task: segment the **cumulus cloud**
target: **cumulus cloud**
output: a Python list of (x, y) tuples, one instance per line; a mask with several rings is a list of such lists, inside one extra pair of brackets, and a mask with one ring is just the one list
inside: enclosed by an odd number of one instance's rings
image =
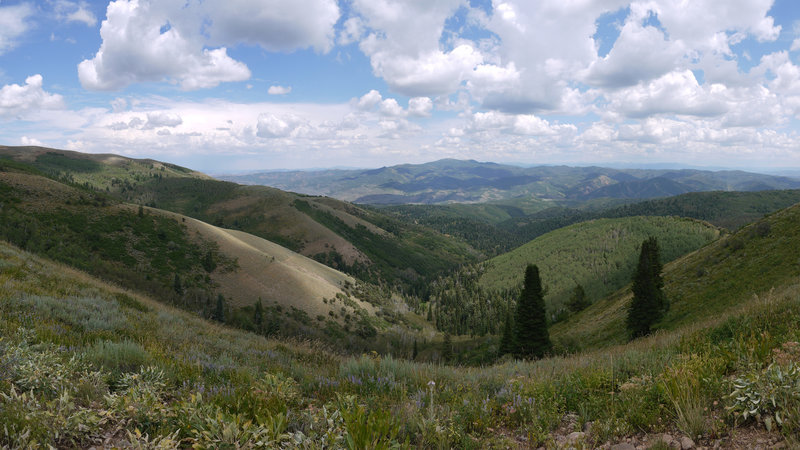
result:
[(365, 31), (363, 21), (358, 17), (349, 17), (344, 23), (340, 32), (338, 40), (338, 44), (344, 46), (360, 41)]
[(22, 136), (20, 140), (21, 145), (26, 146), (44, 146), (42, 142), (39, 140), (35, 138), (31, 138), (27, 136)]
[(268, 87), (268, 94), (271, 95), (285, 95), (291, 93), (292, 89), (289, 85), (289, 87), (275, 85)]
[(382, 101), (382, 95), (378, 91), (373, 89), (364, 95), (354, 102), (354, 106), (358, 109), (363, 111), (367, 111), (372, 109)]
[(290, 137), (294, 132), (295, 134), (304, 123), (297, 115), (287, 115), (263, 114), (258, 117), (257, 130), (257, 136), (264, 138), (283, 138)]
[(169, 81), (186, 90), (209, 88), (224, 82), (242, 81), (250, 78), (251, 72), (245, 64), (230, 57), (226, 47), (241, 44), (258, 45), (269, 51), (290, 51), (310, 47), (319, 52), (328, 52), (333, 45), (335, 24), (339, 17), (339, 10), (335, 0), (302, 0), (290, 2), (272, 2), (268, 8), (256, 0), (212, 0), (188, 3), (178, 0), (118, 0), (110, 2), (100, 31), (103, 41), (95, 56), (80, 63), (78, 67), (79, 78), (84, 88), (96, 90), (118, 90), (132, 83)]
[(571, 133), (576, 132), (576, 126), (569, 124), (552, 124), (546, 120), (531, 114), (509, 114), (493, 111), (488, 112), (480, 112), (472, 114), (469, 130), (473, 132), (495, 131), (510, 134), (533, 136), (539, 136), (554, 135), (566, 132)]
[(642, 26), (645, 18), (631, 14), (622, 28), (619, 37), (610, 52), (604, 57), (593, 62), (589, 67), (586, 81), (594, 86), (615, 88), (629, 86), (656, 78), (674, 69), (676, 65), (685, 52), (680, 43), (668, 41), (662, 31), (653, 26)]
[(12, 84), (3, 86), (0, 90), (0, 117), (5, 116), (14, 116), (18, 117), (26, 115), (28, 113), (43, 110), (63, 109), (65, 107), (63, 99), (61, 95), (48, 93), (43, 88), (43, 79), (41, 75), (37, 74), (28, 77), (25, 81), (25, 85)]
[(354, 109), (365, 112), (370, 112), (377, 109), (377, 113), (384, 117), (396, 118), (405, 117), (430, 117), (433, 109), (433, 101), (428, 97), (414, 97), (409, 100), (407, 109), (405, 109), (393, 98), (389, 98), (383, 99), (382, 95), (376, 90), (371, 90), (360, 98), (351, 100), (351, 105)]
[(30, 27), (28, 20), (34, 13), (33, 9), (27, 2), (22, 4), (6, 6), (0, 6), (0, 55), (13, 48), (17, 44), (17, 39), (25, 33)]
[(217, 45), (232, 45), (239, 42), (256, 45), (270, 51), (290, 51), (310, 47), (319, 52), (327, 52), (333, 47), (335, 34), (334, 27), (339, 18), (340, 13), (336, 0), (303, 0), (262, 2), (255, 0), (206, 0), (203, 4), (204, 14), (213, 21), (207, 29), (210, 35), (210, 43)]
[(462, 42), (451, 49), (441, 48), (440, 43), (446, 20), (463, 4), (461, 0), (446, 0), (433, 3), (419, 0), (411, 1), (387, 0), (355, 0), (352, 7), (363, 19), (363, 24), (370, 31), (360, 44), (361, 50), (369, 57), (374, 73), (385, 80), (393, 90), (408, 96), (432, 96), (448, 94), (456, 91), (474, 68), (484, 60), (479, 52), (470, 42)]
[(162, 127), (176, 127), (182, 124), (183, 121), (180, 115), (168, 112), (152, 112), (147, 114), (147, 122), (144, 124), (143, 129), (150, 129)]
[(384, 100), (380, 103), (379, 110), (382, 115), (390, 117), (400, 117), (405, 115), (405, 112), (395, 99), (390, 98)]
[(212, 87), (227, 81), (241, 81), (250, 78), (250, 72), (246, 65), (229, 57), (226, 48), (205, 49), (199, 35), (184, 30), (191, 27), (191, 23), (181, 26), (182, 22), (170, 22), (175, 18), (181, 19), (180, 3), (170, 2), (151, 3), (147, 0), (118, 0), (108, 5), (107, 18), (102, 24), (100, 32), (103, 42), (94, 58), (81, 62), (78, 67), (79, 80), (85, 88), (95, 90), (117, 90), (135, 82), (168, 80), (177, 83), (186, 90)]
[(433, 103), (431, 99), (427, 97), (414, 97), (409, 100), (408, 111), (409, 116), (421, 117), (430, 117), (433, 109)]
[(728, 109), (726, 102), (726, 87), (719, 84), (700, 86), (693, 73), (689, 70), (670, 72), (653, 81), (635, 86), (610, 95), (610, 109), (621, 113), (628, 117), (639, 118), (663, 114), (670, 114), (700, 116), (717, 116), (725, 113)]

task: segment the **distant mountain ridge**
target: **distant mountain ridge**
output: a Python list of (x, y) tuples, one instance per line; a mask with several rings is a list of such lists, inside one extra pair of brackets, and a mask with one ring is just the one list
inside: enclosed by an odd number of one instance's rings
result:
[(271, 172), (262, 172), (246, 175), (226, 175), (218, 178), (243, 184), (265, 185), (303, 194), (324, 195), (343, 200), (366, 204), (406, 204), (477, 203), (523, 197), (532, 197), (545, 200), (570, 200), (583, 201), (602, 198), (625, 199), (645, 199), (671, 196), (700, 191), (750, 191), (800, 188), (800, 179), (740, 171), (715, 171), (691, 169), (616, 169), (592, 166), (586, 167), (552, 166), (522, 167), (470, 160), (443, 159), (425, 164), (407, 164), (364, 170), (338, 170)]

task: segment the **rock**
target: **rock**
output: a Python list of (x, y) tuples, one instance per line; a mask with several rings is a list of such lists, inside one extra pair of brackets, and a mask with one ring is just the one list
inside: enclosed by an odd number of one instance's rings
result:
[(577, 431), (569, 434), (566, 438), (567, 443), (570, 444), (574, 444), (585, 439), (586, 434), (583, 432), (577, 432)]
[(591, 433), (593, 422), (586, 422), (583, 427), (583, 431), (588, 434)]
[(693, 440), (690, 438), (685, 436), (680, 439), (681, 450), (687, 450), (695, 448), (695, 444)]
[(609, 450), (636, 450), (635, 446), (630, 443), (624, 442), (626, 443), (619, 443), (611, 446)]
[(661, 441), (665, 444), (669, 446), (673, 443), (674, 440), (672, 436), (668, 433), (663, 433), (660, 437)]

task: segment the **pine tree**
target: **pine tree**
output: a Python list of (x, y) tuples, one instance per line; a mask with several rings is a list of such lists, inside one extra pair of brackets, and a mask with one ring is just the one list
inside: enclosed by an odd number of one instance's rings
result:
[(577, 284), (573, 291), (573, 293), (567, 305), (570, 311), (574, 313), (581, 311), (591, 305), (591, 303), (586, 296), (584, 288), (579, 284)]
[(523, 290), (518, 301), (515, 324), (515, 340), (514, 344), (516, 356), (524, 359), (531, 358), (540, 358), (551, 350), (552, 345), (549, 337), (543, 293), (539, 271), (536, 265), (531, 264), (526, 267)]
[(453, 354), (452, 339), (450, 333), (445, 333), (442, 346), (442, 360), (446, 362), (452, 360)]
[(183, 293), (183, 289), (182, 285), (181, 280), (177, 272), (174, 276), (173, 284), (173, 288), (176, 294), (180, 295)]
[(664, 284), (661, 275), (662, 268), (658, 243), (655, 237), (650, 237), (643, 242), (636, 270), (632, 279), (633, 299), (629, 309), (626, 325), (633, 338), (649, 334), (653, 325), (661, 319), (668, 308), (668, 302), (662, 290)]
[(498, 351), (500, 356), (514, 352), (513, 329), (510, 309), (506, 311), (504, 326), (503, 332)]
[(259, 332), (262, 330), (263, 324), (263, 307), (261, 298), (259, 297), (258, 301), (255, 306), (253, 318), (254, 323), (256, 331)]
[(218, 296), (215, 310), (212, 316), (213, 319), (223, 323), (225, 319), (225, 300), (222, 294), (219, 294)]

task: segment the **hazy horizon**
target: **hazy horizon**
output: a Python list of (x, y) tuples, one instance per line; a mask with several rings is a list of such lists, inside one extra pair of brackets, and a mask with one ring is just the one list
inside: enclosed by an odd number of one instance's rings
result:
[(32, 145), (163, 160), (209, 172), (332, 167), (378, 167), (450, 158), (534, 165), (627, 165), (675, 164), (775, 172), (800, 166), (800, 12), (790, 0), (717, 0), (702, 2), (623, 0), (584, 2), (501, 0), (446, 0), (438, 2), (387, 0), (277, 0), (266, 6), (258, 0), (161, 0), (117, 0), (103, 3), (78, 0), (5, 0), (0, 5), (0, 143)]

